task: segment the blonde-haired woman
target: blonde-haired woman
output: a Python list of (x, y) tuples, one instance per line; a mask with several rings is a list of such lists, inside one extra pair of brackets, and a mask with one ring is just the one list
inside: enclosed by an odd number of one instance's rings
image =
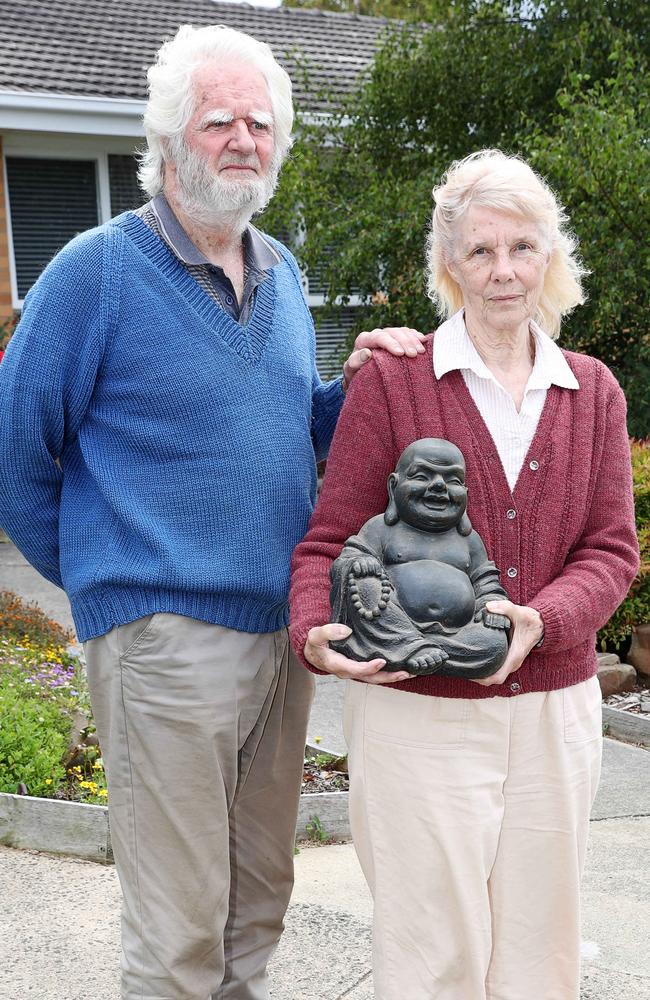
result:
[[(352, 832), (374, 899), (373, 967), (377, 1000), (575, 1000), (579, 995), (579, 890), (590, 812), (599, 777), (601, 746), (600, 692), (596, 676), (595, 635), (623, 598), (638, 566), (624, 397), (612, 374), (596, 359), (561, 350), (554, 343), (562, 316), (583, 300), (581, 268), (563, 210), (545, 182), (522, 160), (488, 149), (452, 165), (437, 190), (429, 243), (430, 293), (446, 318), (417, 360), (377, 356), (353, 385), (338, 424), (319, 503), (305, 539), (296, 549), (291, 599), (292, 641), (309, 668), (358, 681), (347, 686), (345, 727), (350, 753)], [(461, 449), (467, 463), (468, 513), (498, 568), (509, 599), (486, 605), (512, 620), (508, 658), (495, 676), (481, 680), (382, 672), (383, 660), (357, 664), (327, 645), (350, 631), (329, 622), (329, 570), (347, 537), (387, 507), (386, 481), (404, 447), (423, 437), (447, 439)]]

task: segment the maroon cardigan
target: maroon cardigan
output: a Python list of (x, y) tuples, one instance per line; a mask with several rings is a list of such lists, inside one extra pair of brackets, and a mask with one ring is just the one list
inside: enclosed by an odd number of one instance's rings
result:
[(426, 352), (410, 360), (379, 351), (352, 380), (332, 443), (323, 488), (305, 538), (295, 550), (290, 598), (290, 638), (301, 660), (309, 628), (330, 621), (329, 569), (345, 542), (368, 519), (386, 509), (387, 480), (405, 446), (421, 437), (440, 437), (459, 446), (467, 461), (468, 515), (501, 572), (501, 581), (511, 601), (536, 608), (544, 619), (544, 641), (502, 685), (484, 686), (464, 679), (423, 676), (394, 685), (404, 690), (435, 696), (482, 698), (556, 689), (583, 681), (596, 673), (595, 631), (604, 625), (625, 596), (638, 568), (638, 543), (636, 538), (625, 398), (614, 377), (602, 363), (585, 355), (563, 352), (579, 383), (579, 390), (550, 386), (539, 424), (514, 489), (511, 493), (494, 442), (458, 370), (436, 379), (432, 370), (433, 335), (426, 338)]

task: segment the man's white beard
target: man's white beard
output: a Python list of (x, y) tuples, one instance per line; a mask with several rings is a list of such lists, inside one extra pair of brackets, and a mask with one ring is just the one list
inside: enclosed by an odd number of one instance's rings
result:
[[(254, 214), (262, 211), (274, 193), (281, 164), (281, 157), (275, 152), (265, 175), (227, 180), (215, 173), (205, 158), (192, 151), (183, 141), (173, 157), (176, 173), (176, 197), (184, 213), (195, 222), (208, 226), (226, 227), (238, 232), (243, 232)], [(220, 165), (229, 163), (259, 165), (257, 158), (232, 156)]]

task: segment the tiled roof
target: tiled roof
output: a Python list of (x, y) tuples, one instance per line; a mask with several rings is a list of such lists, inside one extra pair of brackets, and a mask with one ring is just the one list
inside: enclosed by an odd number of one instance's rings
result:
[[(180, 24), (222, 23), (246, 32), (268, 43), (293, 78), (296, 105), (313, 111), (326, 108), (325, 91), (335, 97), (348, 91), (361, 71), (370, 63), (377, 41), (388, 23), (383, 19), (356, 15), (287, 8), (265, 9), (245, 4), (200, 0), (0, 0), (0, 90), (111, 98), (146, 99), (146, 72), (163, 40), (173, 35)], [(310, 98), (306, 100), (306, 80)]]

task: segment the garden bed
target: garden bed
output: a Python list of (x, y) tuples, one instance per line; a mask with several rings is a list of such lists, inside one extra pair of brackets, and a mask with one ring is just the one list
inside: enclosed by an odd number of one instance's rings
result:
[(637, 683), (633, 690), (611, 695), (603, 701), (603, 729), (605, 735), (636, 745), (650, 748), (650, 687), (643, 683)]
[[(44, 798), (27, 795), (0, 793), (0, 845), (72, 856), (101, 863), (111, 863), (113, 859), (107, 807), (57, 798)], [(350, 836), (348, 813), (347, 772), (331, 770), (333, 762), (342, 769), (345, 760), (323, 752), (316, 747), (306, 746), (305, 768), (295, 840), (318, 842), (348, 840)]]

